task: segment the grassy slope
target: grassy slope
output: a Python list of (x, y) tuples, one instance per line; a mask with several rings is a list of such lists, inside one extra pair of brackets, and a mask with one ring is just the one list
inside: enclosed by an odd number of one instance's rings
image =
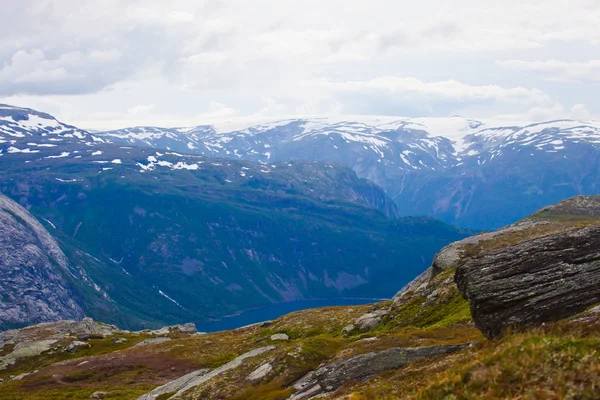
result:
[[(468, 303), (461, 298), (453, 282), (454, 269), (439, 274), (424, 286), (409, 291), (393, 306), (391, 302), (351, 307), (334, 307), (296, 312), (282, 317), (269, 326), (248, 328), (200, 336), (176, 337), (168, 342), (143, 348), (125, 349), (84, 359), (90, 363), (82, 364), (81, 355), (46, 355), (0, 373), (1, 378), (32, 370), (34, 362), (40, 371), (19, 381), (0, 385), (0, 399), (84, 399), (97, 390), (108, 391), (111, 399), (130, 399), (191, 370), (222, 365), (249, 350), (273, 343), (277, 348), (258, 357), (249, 359), (242, 365), (186, 394), (186, 398), (284, 400), (291, 392), (288, 385), (322, 363), (386, 348), (472, 342), (472, 347), (456, 354), (415, 362), (406, 368), (384, 372), (365, 381), (348, 383), (325, 398), (340, 400), (425, 399), (597, 399), (600, 382), (600, 312), (589, 311), (580, 316), (527, 331), (508, 332), (500, 339), (487, 342), (471, 322)], [(342, 335), (342, 328), (366, 312), (391, 306), (391, 312), (379, 326), (369, 331)], [(542, 230), (535, 226), (519, 233), (520, 241), (552, 232), (580, 227), (580, 218), (547, 217)], [(466, 253), (468, 258), (513, 242), (501, 234)], [(246, 377), (259, 366), (267, 362), (273, 364), (273, 372), (258, 382), (247, 382)], [(272, 333), (288, 333), (290, 341), (272, 343), (269, 338)], [(78, 358), (68, 363), (49, 365), (57, 358)], [(107, 347), (99, 344), (87, 352), (107, 353)], [(164, 364), (176, 370), (170, 375)]]

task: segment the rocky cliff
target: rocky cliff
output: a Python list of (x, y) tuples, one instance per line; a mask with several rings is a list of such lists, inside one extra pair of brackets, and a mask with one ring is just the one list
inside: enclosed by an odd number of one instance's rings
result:
[(26, 210), (5, 196), (0, 194), (0, 300), (0, 330), (8, 327), (64, 319), (80, 319), (85, 315), (74, 299), (73, 289), (64, 276), (70, 275), (69, 262), (56, 242), (43, 226)]

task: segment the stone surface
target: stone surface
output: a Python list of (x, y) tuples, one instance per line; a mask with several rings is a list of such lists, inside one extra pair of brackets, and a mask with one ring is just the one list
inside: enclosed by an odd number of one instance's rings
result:
[(471, 313), (478, 328), (488, 337), (496, 337), (507, 326), (529, 326), (565, 318), (583, 311), (590, 306), (600, 302), (600, 226), (591, 226), (586, 228), (548, 235), (525, 241), (493, 251), (473, 259), (458, 267), (455, 278), (458, 287), (462, 294), (471, 304)]
[(263, 378), (269, 374), (273, 369), (272, 365), (268, 363), (267, 363), (260, 366), (247, 377), (247, 380), (252, 381), (259, 380)]
[(84, 314), (80, 306), (74, 299), (73, 290), (67, 279), (70, 275), (69, 262), (54, 239), (42, 225), (26, 210), (8, 197), (0, 194), (0, 299), (0, 330), (13, 327), (63, 319), (82, 319)]
[(289, 340), (289, 336), (286, 334), (282, 333), (278, 333), (271, 336), (270, 339), (273, 341), (285, 341)]
[(170, 327), (171, 330), (178, 330), (182, 333), (193, 334), (198, 332), (196, 327), (194, 323), (190, 322), (185, 324), (175, 325)]
[(363, 379), (384, 371), (403, 367), (415, 360), (449, 354), (465, 349), (467, 345), (450, 345), (446, 346), (436, 346), (412, 348), (394, 348), (378, 352), (363, 354), (329, 364), (307, 374), (293, 385), (295, 391), (289, 400), (296, 400), (307, 399), (325, 392), (331, 392), (342, 386), (345, 382)]
[(66, 351), (70, 353), (75, 353), (81, 349), (90, 348), (91, 346), (89, 343), (80, 341), (73, 341), (67, 346)]
[(232, 369), (240, 367), (245, 359), (257, 356), (264, 353), (275, 349), (275, 346), (267, 346), (252, 350), (221, 366), (213, 370), (204, 369), (195, 371), (155, 389), (148, 393), (139, 397), (138, 400), (153, 400), (160, 395), (168, 393), (174, 393), (169, 399), (174, 398), (178, 398), (186, 392)]
[(350, 324), (346, 326), (342, 329), (342, 334), (348, 334), (354, 330), (355, 329), (355, 325), (354, 324)]
[(140, 347), (148, 345), (160, 343), (171, 340), (170, 338), (164, 337), (158, 337), (156, 338), (152, 338), (146, 339), (136, 344), (134, 347)]
[(94, 392), (91, 396), (90, 394), (90, 398), (95, 399), (102, 399), (110, 397), (113, 394), (109, 392), (97, 391), (98, 392)]
[(40, 341), (22, 342), (17, 343), (12, 352), (5, 356), (0, 358), (0, 370), (4, 370), (9, 366), (14, 364), (18, 361), (22, 359), (37, 356), (51, 349), (57, 342), (57, 340), (38, 340)]
[(378, 326), (382, 321), (385, 316), (389, 314), (390, 310), (388, 309), (379, 309), (381, 310), (376, 310), (369, 313), (363, 315), (356, 320), (353, 324), (360, 330), (367, 330), (372, 329)]

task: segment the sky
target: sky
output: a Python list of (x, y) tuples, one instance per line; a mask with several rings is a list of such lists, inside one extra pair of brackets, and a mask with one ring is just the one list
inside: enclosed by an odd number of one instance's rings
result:
[(402, 0), (141, 0), (0, 0), (3, 18), (0, 28), (0, 102), (49, 112), (61, 120), (88, 129), (113, 129), (135, 125), (186, 126), (238, 119), (272, 119), (297, 116), (383, 115), (388, 116), (461, 116), (502, 121), (539, 121), (563, 118), (600, 119), (600, 0), (541, 1), (437, 0), (406, 1)]

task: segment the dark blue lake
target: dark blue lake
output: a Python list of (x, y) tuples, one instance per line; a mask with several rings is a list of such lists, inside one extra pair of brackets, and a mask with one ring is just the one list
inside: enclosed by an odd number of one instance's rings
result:
[(343, 306), (367, 304), (382, 301), (382, 299), (364, 298), (335, 298), (333, 299), (327, 299), (305, 300), (276, 304), (254, 309), (247, 310), (237, 315), (225, 317), (219, 320), (213, 321), (202, 321), (196, 322), (196, 326), (199, 332), (213, 332), (233, 329), (260, 322), (275, 319), (285, 314), (292, 312), (306, 309), (333, 306)]

